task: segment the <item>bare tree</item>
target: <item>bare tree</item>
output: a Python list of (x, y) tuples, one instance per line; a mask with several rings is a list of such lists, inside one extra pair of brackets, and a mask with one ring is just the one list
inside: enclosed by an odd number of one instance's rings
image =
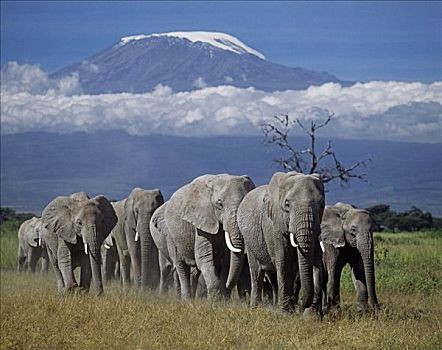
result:
[[(365, 168), (370, 158), (357, 162), (347, 167), (340, 162), (337, 157), (330, 139), (322, 151), (318, 153), (316, 141), (317, 131), (322, 128), (328, 125), (335, 115), (329, 112), (327, 118), (321, 123), (312, 120), (308, 128), (299, 119), (291, 120), (287, 114), (274, 116), (273, 120), (265, 124), (262, 128), (265, 138), (264, 142), (268, 145), (276, 145), (288, 154), (282, 158), (272, 160), (285, 170), (294, 171), (311, 174), (318, 173), (322, 175), (324, 184), (339, 179), (342, 186), (348, 183), (353, 179), (358, 179), (366, 181), (366, 174), (358, 172), (361, 168)], [(310, 145), (302, 149), (298, 149), (289, 142), (289, 134), (296, 126), (300, 127), (309, 136)]]

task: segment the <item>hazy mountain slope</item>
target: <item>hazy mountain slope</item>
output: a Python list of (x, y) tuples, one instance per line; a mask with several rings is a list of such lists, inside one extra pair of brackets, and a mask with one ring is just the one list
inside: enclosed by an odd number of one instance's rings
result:
[[(101, 193), (111, 198), (120, 199), (126, 197), (133, 187), (160, 188), (167, 198), (180, 186), (201, 174), (227, 172), (235, 174), (249, 174), (258, 185), (268, 182), (272, 173), (277, 170), (271, 160), (276, 155), (264, 148), (261, 137), (235, 137), (195, 138), (160, 136), (150, 136), (138, 137), (119, 132), (90, 134), (79, 133), (67, 135), (40, 133), (1, 135), (1, 205), (14, 207), (19, 210), (39, 212), (54, 196), (83, 190), (93, 195)], [(353, 182), (350, 188), (341, 189), (338, 184), (328, 188), (327, 202), (347, 201), (363, 207), (381, 202), (391, 204), (395, 209), (402, 210), (414, 205), (442, 216), (442, 144), (419, 144), (377, 141), (358, 141), (336, 140), (335, 145), (341, 160), (345, 163), (372, 156), (373, 161), (367, 170), (369, 183)]]

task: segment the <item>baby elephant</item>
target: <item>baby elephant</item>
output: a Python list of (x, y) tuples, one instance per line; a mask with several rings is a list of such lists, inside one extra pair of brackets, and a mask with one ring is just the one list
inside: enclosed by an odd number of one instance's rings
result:
[(328, 308), (338, 305), (340, 301), (340, 278), (343, 267), (348, 263), (351, 267), (352, 273), (352, 279), (357, 293), (358, 307), (365, 310), (368, 301), (373, 306), (377, 306), (378, 302), (375, 289), (375, 276), (373, 231), (375, 227), (374, 221), (367, 210), (358, 209), (350, 205), (341, 203), (332, 206), (326, 206), (321, 225), (321, 246), (323, 249), (323, 263), (325, 271), (323, 285), (324, 304)]
[(46, 249), (42, 244), (42, 240), (40, 234), (42, 222), (40, 218), (34, 217), (22, 223), (18, 232), (18, 239), (19, 243), (18, 254), (18, 270), (23, 271), (27, 263), (29, 271), (34, 272), (36, 271), (37, 264), (39, 259), (42, 259), (41, 272), (47, 272), (49, 259)]

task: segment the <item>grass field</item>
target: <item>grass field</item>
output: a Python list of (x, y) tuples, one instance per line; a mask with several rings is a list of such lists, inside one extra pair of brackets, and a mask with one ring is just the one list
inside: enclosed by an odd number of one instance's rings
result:
[(141, 295), (135, 292), (123, 293), (117, 283), (110, 284), (102, 298), (85, 295), (57, 295), (52, 273), (46, 276), (42, 275), (20, 274), (14, 271), (17, 242), (12, 228), (2, 227), (1, 242), (1, 309), (0, 348), (5, 349), (227, 349), (235, 348), (252, 349), (442, 349), (442, 232), (428, 232), (376, 235), (376, 251), (378, 295), (382, 308), (375, 313), (361, 315), (357, 313), (348, 268), (344, 272), (342, 287), (342, 309), (330, 315), (326, 315), (322, 321), (304, 321), (297, 315), (287, 316), (268, 306), (252, 309), (237, 300), (227, 303), (220, 302), (212, 303), (204, 300), (182, 303), (171, 297), (158, 296), (153, 294)]

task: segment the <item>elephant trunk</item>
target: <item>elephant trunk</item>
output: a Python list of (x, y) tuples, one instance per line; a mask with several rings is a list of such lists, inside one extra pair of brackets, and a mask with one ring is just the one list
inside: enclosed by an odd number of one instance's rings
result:
[(155, 268), (158, 264), (158, 256), (157, 249), (153, 241), (150, 230), (149, 225), (151, 217), (150, 215), (145, 217), (139, 217), (137, 229), (139, 236), (140, 241), (141, 263), (141, 288), (144, 290), (148, 288), (153, 289), (155, 286), (155, 281), (157, 280), (154, 275), (159, 268)]
[(227, 222), (224, 228), (225, 232), (225, 237), (226, 243), (230, 251), (230, 265), (226, 285), (227, 290), (230, 291), (235, 287), (238, 281), (241, 272), (244, 256), (244, 241), (239, 229), (236, 218), (236, 210), (234, 213), (230, 214)]
[(92, 239), (88, 241), (85, 240), (86, 244), (85, 249), (88, 245), (88, 252), (90, 263), (92, 275), (92, 279), (96, 294), (99, 295), (103, 293), (103, 283), (101, 267), (102, 262), (101, 259), (101, 251), (96, 232), (96, 228), (94, 226), (93, 231)]
[(367, 286), (367, 290), (369, 302), (372, 306), (377, 306), (378, 304), (375, 287), (375, 278), (374, 255), (374, 247), (372, 234), (368, 233), (363, 235), (364, 239), (357, 239), (357, 248), (361, 255), (363, 262), (366, 281)]
[(302, 301), (302, 307), (307, 308), (311, 306), (313, 299), (314, 290), (313, 275), (314, 240), (319, 233), (319, 217), (312, 206), (295, 208), (294, 220), (293, 224), (295, 233), (298, 255), (298, 261), (301, 285)]

